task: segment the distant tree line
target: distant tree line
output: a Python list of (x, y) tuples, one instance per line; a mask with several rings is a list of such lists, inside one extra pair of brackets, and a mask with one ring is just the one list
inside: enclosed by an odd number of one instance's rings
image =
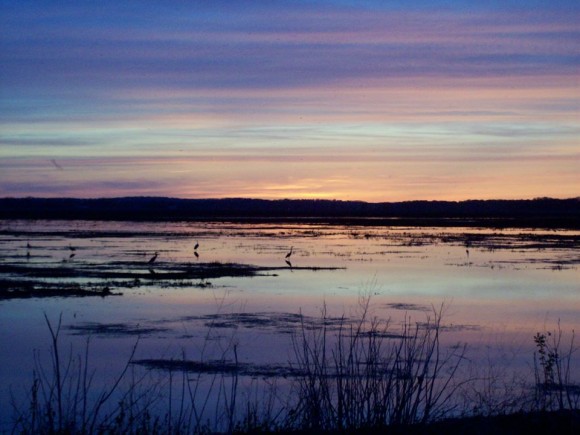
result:
[[(537, 226), (578, 228), (580, 224), (580, 198), (564, 199), (542, 198), (530, 200), (471, 200), (455, 202), (451, 201), (418, 201), (371, 203), (358, 201), (320, 200), (271, 200), (234, 198), (228, 199), (181, 199), (161, 197), (123, 197), (118, 198), (83, 199), (67, 198), (0, 198), (0, 219), (65, 219), (110, 220), (264, 220), (333, 221), (396, 225), (423, 225), (432, 220), (440, 220), (438, 224), (455, 225), (479, 225), (490, 223), (502, 226)], [(489, 219), (494, 222), (484, 222)]]

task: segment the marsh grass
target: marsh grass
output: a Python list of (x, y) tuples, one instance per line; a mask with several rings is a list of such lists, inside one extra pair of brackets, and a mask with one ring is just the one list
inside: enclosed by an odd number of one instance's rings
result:
[(563, 341), (564, 335), (559, 321), (557, 327), (554, 331), (537, 332), (533, 339), (537, 349), (534, 355), (535, 397), (534, 406), (538, 409), (546, 411), (573, 409), (580, 409), (580, 386), (573, 383), (571, 375), (571, 367), (573, 356), (579, 348), (575, 343), (575, 334), (573, 330), (567, 344)]
[[(467, 376), (462, 371), (466, 358), (466, 344), (444, 345), (441, 339), (445, 306), (434, 308), (419, 322), (406, 315), (400, 325), (371, 316), (371, 297), (367, 294), (360, 297), (357, 313), (352, 317), (331, 317), (324, 306), (319, 319), (302, 316), (293, 336), (288, 375), (279, 386), (277, 378), (254, 378), (243, 375), (243, 366), (238, 357), (239, 345), (235, 336), (225, 337), (208, 322), (206, 335), (197, 351), (199, 364), (216, 366), (214, 371), (192, 370), (185, 349), (179, 357), (149, 370), (139, 366), (135, 356), (139, 340), (135, 341), (124, 366), (108, 385), (104, 387), (96, 381), (96, 370), (90, 367), (90, 337), (80, 354), (74, 354), (72, 347), (64, 352), (61, 341), (62, 315), (55, 323), (45, 317), (50, 339), (50, 361), (36, 352), (32, 382), (24, 405), (13, 400), (13, 433), (30, 434), (146, 434), (167, 433), (174, 434), (300, 432), (345, 432), (414, 429), (460, 415), (476, 416), (505, 414), (509, 412), (566, 411), (579, 409), (580, 388), (572, 382), (571, 368), (575, 351), (574, 334), (566, 345), (559, 324), (557, 331), (539, 333), (533, 337), (536, 348), (534, 359), (535, 384), (528, 395), (523, 382), (503, 383), (502, 375), (493, 369), (485, 380)], [(468, 403), (460, 400), (469, 396)]]
[(577, 378), (578, 372), (578, 359), (576, 355), (579, 348), (575, 343), (575, 331), (565, 332), (558, 321), (557, 326), (552, 330), (545, 329), (530, 337), (535, 347), (531, 360), (531, 370), (510, 370), (510, 361), (485, 360), (476, 362), (469, 376), (470, 381), (462, 392), (464, 399), (464, 416), (482, 416), (486, 417), (522, 413), (557, 413), (578, 412), (580, 408), (580, 385)]
[(74, 354), (72, 347), (63, 353), (62, 336), (62, 315), (53, 323), (44, 315), (50, 338), (49, 360), (38, 352), (34, 352), (34, 368), (31, 385), (24, 403), (12, 397), (13, 418), (12, 433), (27, 434), (166, 434), (190, 434), (243, 431), (247, 433), (276, 426), (274, 422), (281, 414), (280, 407), (275, 405), (275, 383), (270, 383), (270, 388), (254, 385), (246, 386), (243, 392), (240, 387), (239, 370), (235, 369), (239, 364), (235, 336), (216, 339), (215, 329), (209, 323), (201, 348), (197, 349), (201, 361), (208, 365), (233, 366), (234, 370), (195, 373), (192, 378), (190, 371), (174, 369), (188, 364), (185, 350), (175, 364), (167, 364), (168, 370), (146, 370), (134, 364), (139, 339), (135, 342), (123, 368), (105, 388), (97, 383), (97, 371), (90, 367), (90, 336), (81, 354)]
[[(148, 401), (154, 387), (145, 383), (145, 377), (135, 377), (134, 372), (130, 388), (121, 392), (120, 387), (130, 370), (129, 362), (135, 354), (138, 341), (132, 348), (126, 364), (108, 387), (95, 387), (95, 370), (89, 367), (90, 353), (90, 340), (87, 339), (83, 353), (74, 355), (72, 348), (63, 356), (60, 338), (62, 327), (62, 314), (55, 325), (45, 315), (45, 319), (50, 335), (50, 363), (47, 365), (38, 352), (34, 352), (34, 367), (32, 385), (29, 392), (29, 406), (25, 408), (20, 407), (13, 398), (14, 422), (14, 431), (18, 433), (94, 433), (101, 429), (115, 424), (126, 411), (127, 403), (131, 413), (137, 413), (142, 406), (141, 401), (135, 401), (134, 397), (139, 396)], [(119, 400), (114, 404), (113, 399)]]
[[(370, 297), (362, 297), (359, 302), (360, 312), (355, 323), (343, 319), (337, 326), (324, 321), (322, 329), (316, 329), (303, 325), (301, 334), (294, 339), (294, 353), (299, 371), (305, 374), (298, 379), (298, 402), (291, 415), (298, 428), (312, 430), (349, 430), (424, 423), (443, 417), (453, 410), (451, 398), (460, 385), (455, 376), (465, 354), (465, 346), (457, 346), (444, 352), (440, 340), (441, 324), (443, 309), (435, 310), (421, 323), (412, 322), (410, 317), (406, 317), (396, 332), (391, 332), (391, 324), (370, 316), (369, 311)], [(324, 308), (321, 317), (326, 318), (327, 314)]]

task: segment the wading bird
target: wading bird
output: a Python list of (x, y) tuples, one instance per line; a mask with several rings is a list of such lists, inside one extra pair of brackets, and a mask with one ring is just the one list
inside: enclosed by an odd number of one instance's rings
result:
[(199, 248), (199, 244), (197, 241), (194, 247), (194, 251), (195, 251)]
[(158, 256), (158, 252), (154, 252), (156, 253), (149, 259), (148, 263), (150, 264), (154, 262), (155, 262), (155, 261)]
[(291, 247), (291, 250), (287, 253), (285, 257), (286, 259), (290, 258), (293, 252), (293, 247)]

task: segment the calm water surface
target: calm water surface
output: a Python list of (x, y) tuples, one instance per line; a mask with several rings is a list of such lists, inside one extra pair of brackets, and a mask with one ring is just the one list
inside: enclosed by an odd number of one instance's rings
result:
[[(108, 286), (113, 296), (28, 298), (0, 300), (0, 386), (0, 409), (9, 409), (10, 390), (17, 396), (30, 381), (35, 351), (43, 355), (50, 346), (44, 315), (55, 323), (62, 314), (62, 343), (80, 349), (91, 336), (91, 362), (95, 368), (106, 367), (104, 378), (126, 363), (132, 345), (139, 336), (137, 358), (178, 358), (184, 351), (189, 358), (199, 358), (202, 352), (213, 352), (203, 345), (211, 328), (215, 336), (237, 345), (240, 361), (250, 364), (272, 363), (285, 364), (293, 357), (289, 338), (298, 326), (295, 314), (319, 317), (324, 306), (330, 315), (356, 316), (360, 294), (371, 295), (371, 314), (397, 325), (405, 316), (423, 322), (432, 308), (444, 305), (445, 344), (467, 343), (470, 365), (497, 363), (519, 373), (531, 373), (534, 333), (556, 327), (559, 321), (565, 333), (580, 329), (579, 232), (524, 229), (364, 227), (316, 225), (197, 223), (136, 223), (37, 221), (1, 221), (0, 226), (0, 263), (3, 280), (78, 283), (83, 286)], [(202, 265), (213, 262), (246, 264), (266, 268), (255, 276), (178, 280), (158, 279), (172, 266)], [(87, 271), (118, 265), (119, 270), (128, 264), (143, 277), (139, 285), (129, 286), (132, 279), (107, 279), (90, 276)], [(35, 278), (26, 272), (38, 268), (80, 272), (61, 276)], [(147, 262), (157, 251), (158, 257), (152, 265)]]

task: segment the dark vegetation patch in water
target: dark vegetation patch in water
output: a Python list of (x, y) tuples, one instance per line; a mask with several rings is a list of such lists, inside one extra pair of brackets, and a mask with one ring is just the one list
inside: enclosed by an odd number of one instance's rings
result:
[(568, 255), (570, 256), (560, 256), (556, 258), (527, 258), (523, 260), (522, 259), (506, 260), (495, 261), (494, 264), (511, 264), (509, 265), (518, 264), (530, 264), (534, 265), (539, 264), (545, 264), (547, 268), (571, 268), (575, 265), (580, 264), (580, 256)]
[(490, 251), (501, 250), (535, 250), (540, 251), (548, 249), (553, 249), (572, 250), (580, 248), (580, 235), (556, 234), (532, 234), (528, 233), (510, 234), (502, 234), (498, 233), (492, 234), (462, 233), (464, 234), (441, 234), (434, 242), (456, 245), (463, 245), (467, 248), (481, 249)]
[(243, 328), (252, 329), (257, 328), (274, 330), (278, 333), (293, 333), (297, 330), (304, 328), (304, 330), (316, 330), (323, 327), (329, 330), (337, 330), (349, 323), (349, 319), (342, 317), (327, 317), (323, 318), (306, 316), (298, 314), (286, 313), (256, 312), (258, 313), (238, 313), (216, 314), (183, 317), (178, 320), (184, 322), (200, 321), (206, 326), (212, 328), (229, 328), (234, 329)]
[(441, 328), (444, 331), (478, 331), (482, 330), (482, 326), (481, 325), (469, 324), (450, 324), (448, 325), (442, 325)]
[[(180, 371), (189, 373), (230, 375), (245, 376), (255, 378), (278, 378), (301, 377), (309, 375), (307, 371), (291, 365), (242, 363), (229, 360), (216, 360), (200, 361), (180, 359), (145, 359), (131, 361), (132, 364), (140, 365), (150, 369), (169, 371)], [(323, 373), (316, 373), (319, 378), (329, 378), (344, 377), (345, 375), (337, 372), (335, 367), (326, 367)], [(384, 366), (385, 371), (381, 375), (389, 371), (391, 368)], [(367, 374), (359, 373), (359, 377), (370, 376)]]
[(148, 327), (143, 327), (138, 324), (118, 323), (105, 324), (101, 323), (88, 322), (78, 325), (70, 325), (65, 329), (72, 331), (72, 335), (95, 335), (118, 336), (143, 336), (161, 332), (167, 332), (168, 328)]
[(234, 375), (265, 378), (280, 377), (302, 376), (304, 374), (297, 369), (286, 365), (266, 364), (255, 364), (243, 363), (225, 360), (216, 360), (202, 361), (171, 359), (146, 359), (142, 360), (135, 360), (130, 363), (140, 365), (152, 369), (170, 371), (180, 371), (192, 373), (207, 374), (229, 374)]
[[(218, 262), (204, 263), (180, 264), (161, 262), (149, 265), (143, 262), (111, 262), (104, 264), (93, 264), (72, 261), (64, 263), (43, 264), (9, 263), (0, 264), (0, 276), (5, 276), (0, 281), (0, 299), (7, 299), (31, 297), (66, 296), (112, 296), (114, 288), (131, 288), (152, 285), (164, 288), (179, 287), (193, 287), (204, 288), (213, 285), (206, 280), (224, 277), (251, 277), (265, 275), (282, 269), (310, 270), (315, 271), (345, 269), (330, 267), (265, 267), (236, 263), (222, 263)], [(101, 282), (81, 284), (75, 281), (91, 278)]]
[[(353, 333), (361, 333), (365, 336), (370, 336), (388, 339), (400, 339), (405, 338), (401, 333), (386, 329), (382, 330), (378, 329), (371, 331), (357, 331), (357, 319), (344, 316), (327, 316), (321, 317), (290, 313), (265, 312), (245, 313), (237, 313), (225, 313), (194, 316), (186, 316), (171, 320), (163, 320), (156, 322), (161, 324), (178, 322), (180, 323), (199, 322), (205, 327), (212, 329), (257, 329), (269, 331), (279, 334), (294, 334), (309, 331), (317, 331), (324, 330), (328, 332), (339, 333), (346, 338)], [(468, 324), (441, 324), (436, 327), (446, 331), (476, 331), (481, 329), (480, 325)], [(416, 327), (425, 330), (432, 327), (431, 323), (417, 322)], [(428, 312), (430, 308), (412, 304), (407, 304), (414, 309)]]
[(386, 307), (397, 310), (410, 311), (429, 311), (432, 309), (431, 308), (424, 305), (409, 303), (388, 303), (390, 304), (386, 304)]
[(91, 284), (83, 285), (73, 282), (47, 282), (39, 280), (28, 280), (0, 279), (0, 300), (53, 297), (79, 297), (98, 296), (102, 297), (123, 295), (121, 293), (113, 292), (108, 285), (103, 285)]
[(0, 264), (0, 274), (8, 274), (39, 278), (85, 278), (159, 280), (176, 279), (202, 279), (226, 277), (250, 277), (269, 272), (287, 269), (320, 271), (318, 270), (335, 270), (344, 269), (344, 267), (293, 267), (289, 266), (279, 267), (267, 267), (236, 263), (223, 263), (219, 262), (203, 263), (179, 264), (164, 262), (159, 262), (151, 265), (141, 262), (112, 262), (105, 264), (94, 264), (69, 262), (61, 265), (7, 264)]

